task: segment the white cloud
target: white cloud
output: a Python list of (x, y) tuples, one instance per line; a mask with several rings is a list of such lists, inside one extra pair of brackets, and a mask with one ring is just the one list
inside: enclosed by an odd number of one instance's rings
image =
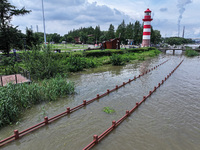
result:
[[(178, 31), (178, 23), (179, 11), (176, 5), (181, 1), (186, 1), (184, 0), (167, 0), (169, 1), (163, 0), (123, 0), (114, 0), (110, 1), (106, 0), (52, 0), (44, 0), (45, 17), (47, 29), (47, 33), (52, 33), (56, 32), (62, 35), (67, 33), (69, 30), (76, 29), (81, 27), (96, 26), (100, 24), (101, 30), (107, 30), (111, 23), (115, 26), (115, 30), (124, 18), (125, 23), (134, 22), (137, 20), (142, 23), (144, 12), (147, 8), (151, 8), (153, 18), (152, 25), (154, 29), (160, 30), (162, 35), (172, 36), (177, 35)], [(40, 26), (39, 27), (39, 31), (42, 31), (42, 8), (41, 4), (42, 0), (9, 0), (12, 4), (20, 8), (24, 6), (29, 10), (33, 10), (30, 14), (22, 17), (14, 17), (12, 24), (19, 25), (19, 29), (24, 30), (32, 25), (34, 30), (36, 30), (36, 25)], [(199, 33), (197, 32), (200, 22), (198, 13), (200, 2), (199, 0), (193, 0), (192, 2), (185, 6), (185, 10), (180, 24), (180, 30), (185, 25), (188, 32), (190, 29), (189, 35), (185, 34), (189, 37), (200, 37)]]

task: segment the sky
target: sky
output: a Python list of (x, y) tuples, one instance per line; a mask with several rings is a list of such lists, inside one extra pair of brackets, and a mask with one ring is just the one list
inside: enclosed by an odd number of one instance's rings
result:
[[(107, 31), (111, 23), (115, 27), (115, 31), (120, 23), (124, 20), (126, 24), (130, 23), (135, 23), (135, 21), (140, 21), (141, 25), (144, 17), (144, 11), (148, 8), (152, 11), (151, 15), (153, 19), (151, 23), (154, 30), (160, 30), (162, 37), (169, 37), (178, 36), (182, 37), (184, 25), (185, 27), (185, 38), (200, 38), (200, 18), (199, 12), (200, 0), (111, 0), (113, 1), (107, 0), (43, 0), (44, 4), (44, 10), (46, 29), (46, 33), (57, 33), (61, 35), (67, 34), (70, 30), (77, 29), (81, 27), (95, 27), (99, 25), (102, 30)], [(29, 15), (13, 17), (12, 24), (17, 26), (24, 34), (26, 27), (31, 28), (35, 33), (37, 30), (37, 25), (39, 33), (44, 31), (43, 25), (42, 4), (42, 0), (9, 0), (7, 1), (18, 8), (24, 7), (28, 10), (32, 11)]]

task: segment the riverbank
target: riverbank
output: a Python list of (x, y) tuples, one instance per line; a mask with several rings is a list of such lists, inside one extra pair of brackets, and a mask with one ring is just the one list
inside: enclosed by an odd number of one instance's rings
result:
[[(159, 64), (168, 59), (168, 62), (146, 75), (101, 99), (81, 109), (76, 112), (42, 128), (37, 131), (9, 144), (1, 149), (11, 149), (9, 150), (20, 149), (51, 149), (82, 149), (91, 141), (94, 134), (100, 135), (105, 130), (111, 126), (113, 120), (117, 120), (125, 114), (125, 110), (129, 110), (145, 95), (163, 80), (164, 77), (184, 58), (183, 64), (177, 70), (145, 103), (118, 128), (93, 149), (103, 149), (107, 150), (114, 149), (124, 149), (131, 150), (133, 145), (138, 149), (158, 150), (167, 148), (170, 149), (180, 149), (184, 150), (191, 149), (197, 150), (200, 148), (199, 143), (200, 138), (199, 131), (199, 113), (200, 104), (198, 99), (199, 95), (199, 75), (198, 77), (200, 59), (198, 57), (190, 58), (179, 55), (174, 56), (161, 54), (157, 57), (143, 61), (139, 61), (122, 66), (105, 65), (97, 68), (90, 69), (76, 73), (67, 79), (75, 82), (75, 90), (77, 94), (49, 103), (44, 103), (35, 106), (27, 110), (23, 117), (17, 125), (8, 126), (0, 130), (0, 135), (1, 139), (5, 138), (13, 134), (13, 130), (17, 129), (21, 131), (39, 122), (43, 121), (43, 114), (50, 117), (65, 111), (67, 107), (72, 108), (83, 103), (83, 100), (88, 100), (99, 94), (104, 93), (107, 89), (111, 89), (117, 85), (121, 85), (125, 81), (126, 81)], [(116, 113), (108, 114), (103, 111), (103, 107), (110, 107), (114, 109)]]

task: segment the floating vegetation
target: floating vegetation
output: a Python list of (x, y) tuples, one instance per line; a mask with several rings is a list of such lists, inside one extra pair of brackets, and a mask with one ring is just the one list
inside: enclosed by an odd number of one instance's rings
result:
[(104, 107), (103, 110), (105, 113), (110, 114), (115, 112), (115, 110), (109, 107)]

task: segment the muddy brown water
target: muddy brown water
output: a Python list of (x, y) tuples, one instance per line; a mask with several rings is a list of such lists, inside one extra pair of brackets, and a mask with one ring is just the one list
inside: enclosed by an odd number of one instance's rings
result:
[[(10, 143), (0, 149), (11, 150), (73, 150), (81, 150), (93, 140), (93, 134), (99, 135), (111, 126), (113, 120), (118, 120), (124, 115), (126, 110), (129, 110), (136, 105), (134, 103), (141, 101), (143, 96), (148, 94), (149, 91), (160, 82), (184, 59), (182, 64), (167, 81), (128, 118), (118, 127), (98, 144), (92, 149), (97, 150), (174, 150), (200, 150), (200, 70), (200, 57), (187, 58), (179, 54), (174, 55), (167, 54), (141, 62), (125, 65), (127, 66), (105, 66), (78, 73), (71, 76), (69, 80), (75, 82), (77, 94), (59, 100), (59, 101), (41, 104), (34, 107), (24, 112), (24, 115), (17, 125), (8, 126), (0, 130), (0, 140), (5, 138), (13, 134), (13, 130), (17, 129), (21, 131), (42, 121), (44, 116), (52, 117), (66, 110), (66, 107), (73, 107), (81, 104), (84, 99), (89, 100), (99, 94), (105, 93), (107, 89), (113, 89), (116, 85), (120, 85), (124, 82), (157, 65), (168, 59), (169, 61), (155, 70), (128, 84), (124, 87), (96, 101), (77, 111), (31, 133), (16, 141)], [(107, 114), (101, 110), (105, 107), (110, 107), (116, 110), (114, 114)]]

